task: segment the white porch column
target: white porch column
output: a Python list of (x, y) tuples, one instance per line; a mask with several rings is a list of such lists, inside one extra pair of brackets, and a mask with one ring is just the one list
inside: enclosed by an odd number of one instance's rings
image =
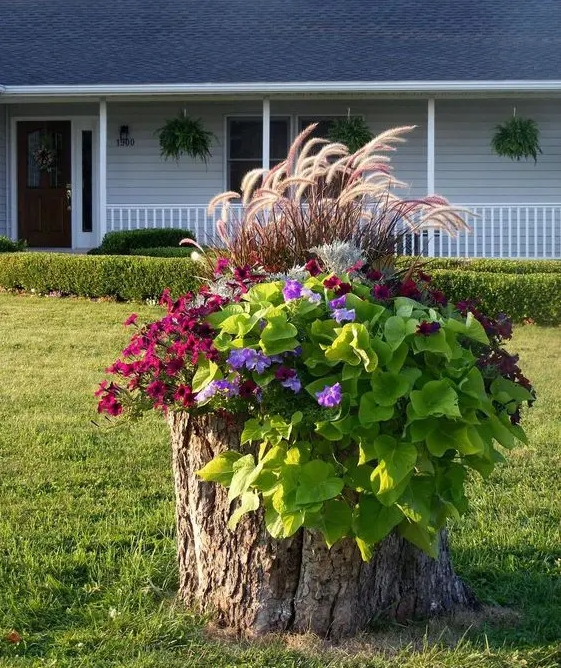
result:
[(99, 242), (100, 244), (107, 229), (107, 104), (105, 99), (100, 99), (99, 111), (98, 142), (99, 147), (98, 176), (98, 189), (99, 193), (98, 202), (98, 221)]
[[(435, 191), (435, 98), (429, 98), (427, 108), (427, 195), (432, 195)], [(434, 229), (428, 229), (428, 256), (435, 256), (435, 234)]]
[(263, 98), (263, 110), (262, 114), (263, 130), (262, 164), (262, 168), (266, 170), (270, 169), (270, 98)]

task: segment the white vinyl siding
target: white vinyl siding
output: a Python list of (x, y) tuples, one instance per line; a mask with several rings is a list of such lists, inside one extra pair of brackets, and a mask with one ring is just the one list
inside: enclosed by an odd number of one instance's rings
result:
[[(436, 191), (456, 203), (548, 204), (561, 202), (561, 102), (554, 100), (535, 99), (472, 100), (436, 100)], [(540, 142), (543, 154), (538, 156), (537, 165), (532, 159), (515, 161), (493, 154), (490, 144), (496, 125), (505, 122), (512, 116), (514, 107), (518, 116), (529, 117), (537, 122), (540, 132)]]
[[(107, 204), (186, 205), (205, 205), (213, 197), (226, 188), (226, 118), (234, 116), (260, 116), (262, 110), (260, 101), (245, 102), (169, 103), (108, 103)], [(422, 101), (305, 101), (279, 101), (271, 100), (271, 113), (273, 117), (290, 117), (294, 119), (293, 129), (298, 117), (331, 116), (345, 116), (350, 106), (352, 115), (363, 115), (376, 134), (395, 125), (417, 124), (417, 128), (394, 156), (396, 176), (410, 185), (408, 193), (417, 196), (426, 193), (426, 102)], [(157, 131), (166, 120), (184, 109), (193, 117), (202, 118), (206, 128), (218, 136), (211, 148), (212, 155), (206, 164), (184, 156), (179, 162), (160, 158)], [(117, 142), (120, 125), (128, 125), (130, 134), (135, 141), (134, 146), (118, 147)]]
[(8, 232), (7, 209), (7, 184), (6, 180), (7, 172), (7, 148), (6, 125), (6, 106), (0, 104), (0, 235), (5, 235), (9, 236)]

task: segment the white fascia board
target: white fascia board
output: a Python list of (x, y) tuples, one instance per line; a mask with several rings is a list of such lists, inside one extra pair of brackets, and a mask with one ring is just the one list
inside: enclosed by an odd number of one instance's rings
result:
[(74, 96), (79, 97), (87, 96), (156, 95), (160, 94), (197, 95), (266, 94), (322, 93), (326, 94), (357, 93), (454, 93), (480, 92), (509, 93), (561, 92), (561, 80), (505, 81), (445, 81), (345, 82), (282, 82), (278, 83), (262, 82), (238, 83), (169, 84), (79, 85), (6, 86), (0, 91), (4, 97)]

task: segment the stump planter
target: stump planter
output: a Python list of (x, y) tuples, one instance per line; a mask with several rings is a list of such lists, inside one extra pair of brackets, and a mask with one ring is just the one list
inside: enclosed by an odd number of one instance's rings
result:
[(245, 636), (276, 632), (310, 632), (335, 640), (356, 634), (374, 618), (385, 617), (402, 622), (415, 618), (432, 616), (478, 606), (474, 596), (453, 571), (446, 536), (443, 531), (439, 558), (433, 559), (394, 533), (382, 542), (369, 563), (364, 563), (354, 541), (347, 538), (328, 549), (321, 534), (303, 529), (289, 539), (275, 540), (266, 532), (261, 511), (247, 515), (232, 532), (226, 525), (231, 512), (226, 489), (213, 483), (202, 482), (196, 474), (209, 460), (227, 449), (239, 449), (240, 426), (234, 426), (215, 416), (195, 417), (180, 412), (169, 417), (173, 448), (173, 466), (175, 479), (178, 552), (180, 582), (178, 595), (185, 603), (214, 614), (218, 622)]

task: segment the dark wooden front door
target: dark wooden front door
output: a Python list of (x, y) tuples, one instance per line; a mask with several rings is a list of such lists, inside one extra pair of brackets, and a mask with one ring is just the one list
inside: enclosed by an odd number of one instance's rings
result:
[(72, 247), (71, 234), (70, 187), (71, 181), (71, 121), (26, 121), (18, 123), (18, 144), (17, 149), (18, 171), (18, 238), (26, 240), (30, 247)]

